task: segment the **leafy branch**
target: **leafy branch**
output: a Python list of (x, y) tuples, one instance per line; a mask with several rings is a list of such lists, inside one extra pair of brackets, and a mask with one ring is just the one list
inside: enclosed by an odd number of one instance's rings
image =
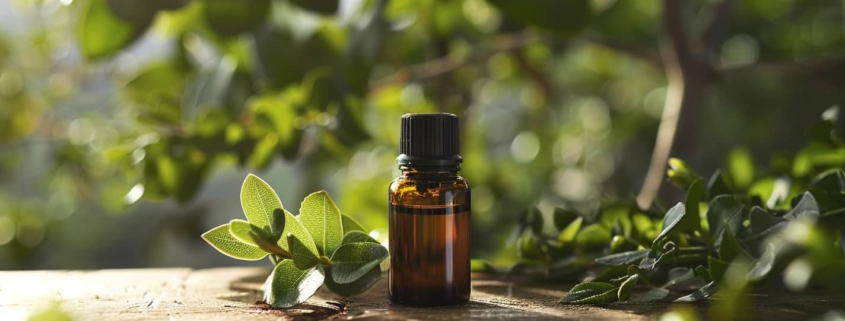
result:
[[(523, 213), (511, 239), (520, 260), (510, 267), (509, 273), (521, 272), (553, 279), (576, 280), (588, 270), (596, 271), (595, 278), (572, 288), (559, 302), (566, 304), (660, 301), (688, 302), (700, 300), (719, 292), (726, 297), (726, 302), (736, 299), (751, 289), (771, 284), (781, 278), (787, 288), (797, 292), (812, 286), (833, 289), (845, 280), (839, 271), (845, 266), (845, 174), (841, 167), (845, 160), (845, 133), (836, 130), (836, 110), (825, 112), (825, 119), (813, 125), (810, 131), (810, 144), (790, 161), (776, 158), (770, 171), (758, 171), (749, 155), (740, 148), (732, 152), (725, 171), (718, 170), (708, 177), (702, 177), (679, 159), (669, 159), (667, 175), (671, 183), (686, 192), (685, 198), (663, 214), (639, 208), (632, 202), (605, 203), (594, 216), (562, 208), (554, 209), (553, 218), (556, 234), (545, 234), (543, 217), (536, 208)], [(631, 291), (638, 285), (646, 291)], [(798, 270), (806, 277), (794, 277)]]
[(274, 190), (257, 176), (250, 174), (244, 181), (240, 195), (241, 204), (247, 221), (237, 219), (206, 232), (201, 237), (221, 253), (240, 260), (259, 260), (268, 256), (274, 267), (263, 287), (265, 293), (264, 300), (275, 308), (288, 308), (304, 302), (324, 284), (332, 291), (343, 296), (349, 296), (364, 292), (377, 282), (381, 277), (379, 265), (388, 255), (387, 249), (367, 234), (365, 229), (354, 219), (341, 213), (333, 201), (325, 191), (318, 191), (307, 196), (301, 204), (299, 215), (295, 216), (285, 209)]

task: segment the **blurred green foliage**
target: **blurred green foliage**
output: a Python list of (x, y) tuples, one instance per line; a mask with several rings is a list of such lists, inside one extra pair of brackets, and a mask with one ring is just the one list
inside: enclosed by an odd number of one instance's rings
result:
[[(135, 222), (157, 215), (142, 204), (175, 200), (186, 207), (153, 229), (176, 228), (180, 234), (195, 234), (215, 225), (197, 195), (210, 190), (208, 181), (236, 168), (270, 172), (281, 167), (294, 174), (269, 182), (303, 196), (311, 190), (326, 189), (337, 195), (340, 207), (369, 227), (386, 228), (384, 188), (396, 173), (399, 117), (407, 112), (452, 112), (462, 117), (463, 174), (473, 185), (474, 255), (508, 264), (517, 248), (532, 256), (532, 238), (504, 251), (500, 247), (523, 209), (538, 203), (535, 215), (549, 222), (579, 221), (565, 239), (593, 248), (613, 240), (621, 250), (628, 246), (606, 230), (602, 220), (553, 214), (556, 205), (582, 213), (631, 206), (616, 199), (631, 197), (642, 180), (668, 89), (657, 48), (662, 35), (660, 2), (651, 0), (528, 0), (519, 2), (492, 0), (363, 0), (359, 1), (241, 0), (17, 0), (1, 4), (0, 59), (0, 268), (51, 267), (94, 267), (93, 258), (107, 256), (111, 240), (130, 239)], [(709, 170), (720, 167), (721, 158), (737, 143), (751, 148), (730, 153), (732, 160), (725, 169), (735, 187), (767, 193), (783, 185), (779, 175), (797, 170), (800, 178), (812, 173), (815, 162), (835, 161), (841, 154), (801, 150), (795, 158), (787, 155), (804, 143), (803, 129), (824, 109), (844, 100), (841, 54), (845, 42), (841, 4), (822, 0), (792, 1), (739, 0), (725, 39), (709, 59), (722, 68), (718, 85), (709, 90), (695, 141), (686, 155), (691, 167)], [(688, 0), (687, 20), (693, 33), (702, 28), (716, 1)], [(773, 158), (772, 174), (748, 176), (758, 164), (750, 155), (768, 155), (783, 151)], [(663, 213), (647, 212), (630, 224), (650, 226)], [(803, 190), (802, 182), (795, 182), (783, 200)], [(138, 241), (156, 244), (169, 238), (157, 236)]]

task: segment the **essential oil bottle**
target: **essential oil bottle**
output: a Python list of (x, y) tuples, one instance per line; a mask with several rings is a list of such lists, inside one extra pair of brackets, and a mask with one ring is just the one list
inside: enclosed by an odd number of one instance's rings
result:
[(391, 183), (389, 189), (389, 240), (390, 262), (388, 296), (393, 303), (412, 306), (431, 306), (455, 304), (468, 301), (471, 293), (470, 272), (470, 214), (471, 196), (469, 184), (458, 174), (462, 160), (460, 155), (459, 122), (455, 115), (444, 113), (429, 114), (406, 114), (401, 119), (400, 152), (397, 162), (402, 174)]

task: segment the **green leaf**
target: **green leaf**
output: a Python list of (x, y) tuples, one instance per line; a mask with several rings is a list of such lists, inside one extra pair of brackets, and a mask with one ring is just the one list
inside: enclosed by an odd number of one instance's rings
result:
[(707, 214), (707, 218), (710, 229), (710, 233), (714, 240), (716, 247), (720, 244), (726, 227), (730, 227), (732, 231), (739, 230), (742, 220), (742, 213), (743, 205), (736, 200), (733, 196), (727, 195), (721, 195), (712, 199), (709, 203)]
[(639, 250), (637, 251), (632, 251), (619, 253), (606, 256), (595, 259), (596, 263), (608, 266), (622, 266), (626, 265), (635, 264), (643, 259), (647, 258), (651, 250)]
[(342, 240), (342, 245), (353, 243), (360, 243), (364, 242), (373, 243), (379, 244), (379, 242), (371, 237), (366, 233), (358, 230), (354, 230), (346, 233)]
[(268, 254), (259, 248), (240, 241), (232, 236), (229, 224), (224, 224), (213, 229), (203, 234), (202, 237), (205, 240), (217, 250), (226, 255), (237, 259), (255, 261), (263, 258)]
[(749, 232), (752, 236), (765, 235), (769, 234), (772, 230), (777, 230), (776, 226), (780, 226), (788, 220), (772, 215), (760, 207), (756, 206), (749, 211)]
[(300, 213), (300, 219), (303, 225), (313, 238), (320, 255), (329, 256), (341, 245), (343, 236), (343, 229), (340, 211), (334, 202), (325, 191), (318, 191), (307, 196), (301, 204)]
[(683, 219), (686, 213), (684, 203), (679, 203), (668, 211), (663, 221), (663, 227), (661, 231), (658, 235), (654, 240), (652, 244), (652, 250), (660, 250), (660, 243), (664, 237), (669, 235), (673, 232), (675, 228)]
[(692, 269), (679, 267), (680, 268), (674, 268), (670, 270), (668, 279), (667, 283), (662, 286), (663, 288), (667, 288), (672, 286), (686, 281), (695, 278), (695, 273)]
[(727, 195), (732, 194), (731, 190), (725, 180), (720, 170), (716, 170), (708, 182), (707, 187), (707, 193), (711, 199), (717, 196), (722, 195)]
[[(289, 212), (285, 210), (283, 210), (285, 221), (284, 229), (281, 235), (287, 235), (292, 234), (305, 246), (311, 251), (318, 252), (314, 241), (311, 235), (299, 220)], [(288, 243), (286, 238), (280, 238), (276, 244), (285, 250), (289, 250)]]
[(688, 295), (678, 298), (673, 302), (695, 302), (709, 297), (713, 295), (718, 289), (718, 287), (715, 281), (714, 281), (707, 284), (701, 288), (694, 292)]
[(520, 1), (498, 0), (487, 0), (492, 4), (500, 9), (501, 13), (505, 15), (506, 18), (524, 25), (534, 26), (562, 37), (570, 37), (576, 34), (589, 23), (591, 15), (589, 1), (585, 0), (524, 0)]
[(633, 274), (624, 281), (621, 285), (618, 290), (617, 295), (619, 301), (626, 301), (629, 297), (634, 287), (637, 283), (639, 279), (639, 274)]
[(721, 281), (723, 277), (729, 266), (730, 262), (726, 262), (712, 257), (708, 257), (708, 262), (710, 278), (714, 281)]
[(533, 207), (529, 208), (526, 214), (526, 220), (527, 226), (531, 227), (532, 232), (536, 235), (541, 235), (544, 225), (544, 221), (541, 211), (535, 206), (531, 206)]
[(723, 241), (721, 242), (720, 246), (717, 250), (719, 255), (719, 259), (725, 262), (731, 262), (738, 258), (743, 259), (747, 261), (751, 261), (751, 257), (741, 246), (737, 240), (732, 230), (728, 226), (725, 230)]
[(356, 231), (360, 231), (365, 233), (370, 232), (366, 228), (353, 218), (345, 214), (341, 215), (343, 231), (345, 232)]
[(270, 11), (271, 0), (205, 0), (203, 8), (206, 21), (213, 31), (219, 35), (227, 37), (233, 36), (253, 30), (262, 24)]
[(643, 270), (651, 270), (655, 269), (658, 265), (668, 259), (674, 258), (678, 256), (678, 251), (679, 251), (677, 247), (672, 246), (671, 248), (656, 258), (646, 258), (641, 261), (638, 267)]
[(653, 301), (662, 300), (670, 294), (669, 290), (662, 288), (653, 288), (647, 292), (639, 295), (635, 294), (631, 296), (629, 302), (649, 302)]
[(496, 273), (496, 269), (487, 261), (478, 259), (472, 259), (470, 263), (471, 267), (471, 272), (492, 273)]
[(670, 168), (667, 171), (667, 176), (672, 184), (682, 189), (686, 190), (696, 180), (700, 178), (700, 176), (687, 166), (687, 164), (680, 159), (676, 158), (670, 158), (667, 162)]
[(578, 217), (564, 229), (563, 229), (559, 235), (558, 241), (565, 244), (572, 243), (581, 228), (583, 221), (583, 217)]
[(703, 179), (696, 179), (687, 192), (684, 204), (686, 213), (678, 224), (679, 231), (687, 231), (692, 232), (701, 230), (701, 220), (699, 204), (704, 191), (704, 184)]
[(286, 217), (285, 213), (283, 209), (275, 209), (273, 212), (273, 216), (271, 220), (270, 227), (270, 231), (273, 236), (279, 239), (284, 231), (286, 223)]
[(761, 256), (755, 263), (751, 270), (748, 274), (748, 281), (755, 281), (763, 279), (772, 269), (776, 260), (776, 252), (773, 243), (766, 243), (766, 249)]
[(282, 203), (273, 189), (264, 181), (255, 175), (249, 174), (243, 183), (240, 195), (242, 209), (248, 221), (253, 224), (262, 228), (269, 226), (276, 215), (273, 213), (277, 209), (283, 209)]
[(608, 283), (598, 282), (586, 282), (575, 286), (564, 296), (559, 301), (559, 303), (568, 304), (579, 304), (602, 303), (606, 303), (613, 302), (618, 300), (617, 294), (619, 290), (613, 285)]
[(290, 2), (301, 8), (317, 13), (324, 14), (334, 14), (338, 11), (339, 5), (339, 0), (290, 0)]
[(149, 26), (152, 20), (152, 14), (144, 21), (138, 21), (137, 24), (121, 19), (114, 14), (106, 0), (91, 0), (84, 9), (76, 29), (80, 48), (84, 57), (90, 60), (95, 60), (112, 56), (139, 37)]
[(553, 218), (554, 224), (557, 230), (558, 231), (562, 231), (580, 216), (578, 213), (572, 210), (557, 207), (554, 209)]
[(543, 260), (545, 257), (542, 240), (538, 237), (534, 235), (526, 235), (518, 240), (516, 247), (517, 251), (517, 255), (519, 258), (533, 260)]
[(818, 218), (820, 211), (819, 206), (814, 196), (809, 192), (805, 192), (802, 196), (799, 202), (787, 213), (783, 215), (783, 218), (789, 220), (793, 220), (804, 217)]
[(332, 277), (335, 282), (341, 284), (351, 283), (364, 275), (374, 267), (379, 265), (388, 255), (387, 249), (379, 244), (364, 242), (362, 243), (354, 243), (346, 244), (338, 248), (334, 253), (331, 258), (333, 273)]
[(728, 155), (727, 170), (733, 182), (737, 188), (743, 189), (749, 186), (753, 181), (755, 177), (755, 167), (753, 158), (747, 147), (737, 147), (732, 149)]
[(250, 232), (254, 232), (263, 237), (264, 231), (258, 227), (249, 223), (249, 222), (242, 220), (235, 219), (229, 222), (229, 230), (233, 237), (242, 242), (255, 246), (257, 246), (253, 239), (250, 235)]
[(600, 224), (591, 224), (580, 231), (575, 238), (575, 243), (578, 248), (587, 251), (591, 251), (603, 249), (611, 240), (611, 235), (610, 231)]
[(292, 260), (282, 260), (273, 270), (267, 280), (269, 284), (265, 283), (264, 287), (265, 293), (263, 300), (275, 308), (289, 308), (305, 301), (313, 295), (320, 287), (325, 279), (324, 271), (320, 265), (306, 270), (301, 270), (297, 268)]
[(833, 169), (824, 172), (816, 176), (810, 184), (810, 188), (816, 188), (823, 191), (830, 193), (839, 194), (845, 189), (845, 172), (841, 169)]
[(350, 283), (342, 284), (334, 282), (332, 274), (332, 266), (325, 267), (326, 276), (325, 283), (328, 289), (337, 294), (344, 297), (348, 297), (362, 293), (377, 283), (382, 277), (382, 272), (381, 267), (377, 266), (358, 279)]
[(268, 253), (281, 255), (284, 256), (289, 256), (289, 252), (288, 252), (277, 245), (275, 241), (270, 240), (264, 233), (259, 233), (254, 231), (250, 231), (249, 234), (254, 244), (256, 244), (259, 248)]
[(290, 251), (293, 257), (293, 260), (296, 267), (301, 270), (306, 270), (318, 264), (319, 258), (316, 251), (313, 247), (309, 247), (303, 244), (294, 234), (291, 233), (286, 236)]

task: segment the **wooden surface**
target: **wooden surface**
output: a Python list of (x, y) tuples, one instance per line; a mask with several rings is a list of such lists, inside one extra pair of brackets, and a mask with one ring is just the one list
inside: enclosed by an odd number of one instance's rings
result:
[[(455, 306), (434, 308), (409, 308), (390, 304), (386, 297), (386, 283), (384, 279), (367, 292), (358, 296), (344, 299), (322, 289), (305, 304), (291, 310), (274, 310), (255, 303), (261, 299), (259, 287), (270, 270), (261, 268), (223, 268), (199, 270), (176, 268), (167, 269), (102, 270), (98, 271), (38, 271), (0, 272), (0, 320), (25, 320), (30, 314), (56, 302), (75, 319), (88, 320), (136, 320), (157, 319), (180, 320), (318, 320), (326, 319), (345, 320), (415, 319), (420, 320), (512, 319), (526, 320), (555, 319), (589, 320), (596, 319), (642, 320), (659, 314), (674, 306), (667, 303), (629, 304), (624, 303), (590, 306), (565, 306), (556, 302), (572, 285), (564, 284), (551, 284), (513, 283), (478, 277), (473, 283), (472, 299), (469, 303)], [(778, 295), (752, 296), (751, 317), (762, 320), (801, 320), (820, 315), (830, 309), (845, 309), (845, 298), (824, 298), (784, 294)], [(706, 313), (707, 302), (692, 306), (702, 313)]]

